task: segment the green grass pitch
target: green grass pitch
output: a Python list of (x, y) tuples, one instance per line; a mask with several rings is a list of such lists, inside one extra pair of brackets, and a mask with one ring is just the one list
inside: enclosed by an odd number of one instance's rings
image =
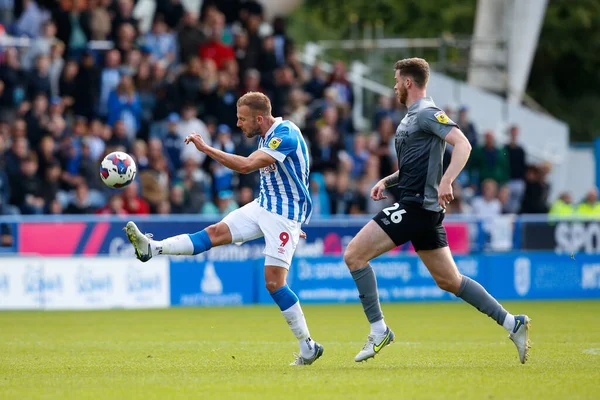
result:
[(514, 313), (526, 312), (532, 319), (531, 337), (533, 345), (529, 362), (522, 366), (518, 361), (516, 349), (502, 328), (464, 303), (430, 303), (384, 304), (386, 320), (396, 333), (396, 342), (367, 363), (354, 363), (353, 358), (363, 344), (369, 329), (360, 304), (303, 306), (312, 336), (326, 347), (324, 356), (312, 366), (289, 367), (298, 345), (275, 305), (232, 308), (184, 308), (163, 310), (66, 312), (0, 312), (0, 399), (192, 399), (512, 399), (600, 399), (600, 301), (504, 303)]

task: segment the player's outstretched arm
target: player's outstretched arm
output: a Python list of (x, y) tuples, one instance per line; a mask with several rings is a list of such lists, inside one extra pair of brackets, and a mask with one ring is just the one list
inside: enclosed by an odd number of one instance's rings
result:
[(196, 133), (193, 133), (188, 136), (184, 140), (186, 144), (193, 143), (197, 149), (224, 166), (239, 173), (247, 174), (275, 163), (277, 161), (272, 156), (262, 151), (256, 151), (247, 157), (237, 155), (224, 152), (218, 149), (212, 147), (206, 144), (200, 135)]

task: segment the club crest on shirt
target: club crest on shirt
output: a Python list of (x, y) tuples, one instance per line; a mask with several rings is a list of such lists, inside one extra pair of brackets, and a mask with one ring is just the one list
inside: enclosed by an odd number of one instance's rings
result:
[(449, 122), (449, 118), (448, 117), (444, 111), (440, 111), (434, 114), (434, 115), (439, 122), (445, 124), (446, 124)]
[(280, 144), (282, 141), (282, 139), (280, 138), (275, 137), (270, 140), (268, 144), (268, 147), (272, 149), (277, 149)]

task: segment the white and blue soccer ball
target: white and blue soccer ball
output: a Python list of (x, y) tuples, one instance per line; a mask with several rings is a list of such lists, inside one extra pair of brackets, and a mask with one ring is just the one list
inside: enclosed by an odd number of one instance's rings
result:
[(102, 161), (100, 167), (100, 175), (103, 182), (109, 187), (118, 189), (128, 186), (135, 178), (137, 171), (136, 165), (132, 157), (128, 153), (118, 151), (108, 154)]

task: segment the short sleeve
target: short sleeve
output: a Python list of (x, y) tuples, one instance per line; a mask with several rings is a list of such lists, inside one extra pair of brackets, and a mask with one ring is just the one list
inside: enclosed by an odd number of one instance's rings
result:
[(458, 127), (458, 125), (448, 117), (444, 111), (436, 108), (428, 108), (419, 112), (418, 121), (421, 130), (439, 137), (443, 140), (453, 127)]
[(276, 133), (272, 135), (272, 136), (263, 147), (259, 149), (263, 151), (270, 155), (278, 161), (283, 162), (288, 155), (297, 149), (297, 140), (292, 136), (288, 134), (283, 135), (279, 135)]

